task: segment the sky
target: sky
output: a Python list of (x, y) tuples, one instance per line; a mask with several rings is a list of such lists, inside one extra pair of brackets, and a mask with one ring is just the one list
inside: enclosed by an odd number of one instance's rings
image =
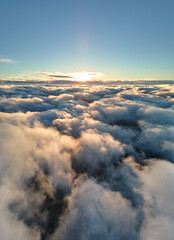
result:
[(107, 79), (124, 79), (128, 80), (139, 79), (174, 79), (174, 33), (173, 29), (174, 23), (174, 0), (102, 0), (66, 0), (62, 1), (56, 0), (0, 0), (0, 79), (31, 78), (39, 78), (38, 73), (47, 73), (52, 74), (61, 73), (62, 75), (77, 72), (90, 72), (101, 73), (100, 77)]

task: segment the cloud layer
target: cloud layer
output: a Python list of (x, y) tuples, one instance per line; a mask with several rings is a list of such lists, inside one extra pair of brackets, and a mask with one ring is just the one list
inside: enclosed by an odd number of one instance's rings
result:
[(0, 87), (0, 150), (1, 154), (0, 169), (0, 224), (1, 240), (12, 239), (14, 235), (19, 240), (47, 239), (78, 240), (98, 239), (105, 240), (126, 239), (139, 240), (173, 240), (174, 211), (173, 207), (174, 187), (174, 90), (173, 83), (157, 82), (153, 85), (148, 82), (113, 83), (95, 82), (91, 84), (81, 84), (65, 82), (12, 82), (2, 81)]

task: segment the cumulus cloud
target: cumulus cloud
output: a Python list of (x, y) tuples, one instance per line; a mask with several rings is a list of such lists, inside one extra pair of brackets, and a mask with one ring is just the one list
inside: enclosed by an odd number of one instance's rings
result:
[(157, 82), (150, 85), (149, 81), (145, 82), (98, 82), (79, 84), (67, 81), (37, 82), (33, 81), (25, 82), (19, 82), (1, 81), (0, 86), (0, 160), (0, 230), (2, 240), (7, 240), (12, 238), (29, 240), (38, 239), (44, 240), (49, 239), (75, 240), (100, 239), (104, 240), (125, 239), (142, 240), (161, 239), (172, 240), (174, 234), (173, 229), (174, 217), (173, 200), (174, 142), (174, 105), (173, 82)]
[(174, 196), (173, 185), (174, 171), (174, 167), (172, 163), (165, 161), (155, 161), (152, 165), (144, 167), (144, 170), (139, 173), (141, 181), (143, 182), (143, 186), (141, 190), (145, 200), (144, 211), (145, 215), (144, 219), (144, 223), (141, 232), (141, 238), (146, 240), (153, 239), (155, 240), (170, 239), (172, 240), (174, 235), (173, 225), (174, 221), (174, 208), (172, 202)]
[(137, 239), (136, 222), (136, 210), (132, 209), (129, 201), (122, 197), (120, 193), (111, 191), (98, 184), (93, 180), (84, 180), (80, 179), (68, 200), (68, 204), (69, 206), (66, 213), (66, 216), (62, 219), (60, 227), (54, 234), (53, 239), (73, 239), (71, 240), (80, 239), (122, 239)]

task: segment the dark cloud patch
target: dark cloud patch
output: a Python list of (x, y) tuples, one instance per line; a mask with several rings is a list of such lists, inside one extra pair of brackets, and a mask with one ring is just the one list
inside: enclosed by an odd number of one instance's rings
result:
[(45, 76), (51, 79), (59, 78), (64, 79), (70, 79), (73, 77), (69, 75), (65, 75), (59, 74), (61, 75), (53, 74), (46, 73), (42, 72), (44, 73), (41, 72), (40, 73), (36, 73), (36, 75), (40, 75)]
[(22, 82), (0, 81), (0, 159), (0, 230), (2, 240), (8, 240), (13, 238), (31, 240), (36, 239), (46, 240), (50, 239), (75, 240), (99, 239), (106, 240), (122, 239), (145, 240), (173, 239), (173, 227), (174, 219), (173, 202), (174, 140), (174, 106), (173, 81), (142, 81), (132, 82), (124, 81), (110, 82), (98, 81), (81, 83), (57, 80), (59, 81), (34, 81)]

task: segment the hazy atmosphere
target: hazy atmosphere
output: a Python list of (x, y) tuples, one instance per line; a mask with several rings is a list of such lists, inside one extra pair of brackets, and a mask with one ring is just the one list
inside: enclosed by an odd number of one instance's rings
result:
[(174, 88), (174, 2), (169, 0), (165, 1), (149, 0), (145, 1), (129, 0), (88, 0), (61, 1), (57, 0), (0, 0), (0, 172), (0, 240), (170, 240), (174, 239)]

